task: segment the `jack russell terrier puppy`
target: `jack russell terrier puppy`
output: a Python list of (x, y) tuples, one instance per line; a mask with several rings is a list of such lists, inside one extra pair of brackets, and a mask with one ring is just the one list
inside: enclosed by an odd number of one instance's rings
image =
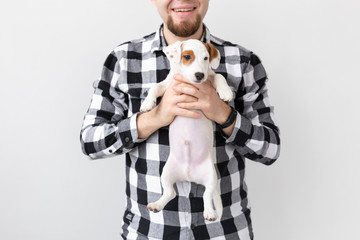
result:
[[(196, 119), (177, 116), (169, 127), (169, 135), (170, 153), (162, 172), (161, 179), (163, 190), (163, 194), (159, 200), (148, 204), (148, 209), (154, 212), (161, 211), (168, 202), (173, 199), (176, 195), (173, 185), (174, 183), (183, 181), (194, 182), (205, 186), (205, 191), (203, 196), (204, 206), (204, 218), (209, 221), (214, 221), (221, 218), (223, 208), (217, 178), (217, 173), (215, 167), (215, 156), (213, 144), (213, 123), (208, 119), (204, 115), (201, 111), (196, 111), (201, 114), (201, 118)], [(197, 40), (189, 40), (181, 42), (179, 41), (165, 48), (164, 51), (170, 62), (171, 70), (165, 80), (152, 86), (149, 91), (147, 96), (141, 106), (140, 111), (143, 112), (151, 110), (156, 102), (157, 97), (162, 96), (172, 80), (175, 74), (180, 74), (192, 84), (199, 84), (207, 80), (211, 82), (221, 99), (225, 101), (229, 101), (233, 98), (233, 94), (225, 79), (222, 75), (216, 73), (209, 67), (218, 68), (220, 61), (220, 55), (218, 50), (211, 44), (207, 44)], [(213, 199), (216, 210), (216, 213), (213, 207)]]

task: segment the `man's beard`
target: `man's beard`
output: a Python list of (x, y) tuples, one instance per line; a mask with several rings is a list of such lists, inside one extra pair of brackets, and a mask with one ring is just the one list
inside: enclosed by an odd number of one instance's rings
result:
[(197, 31), (200, 27), (202, 23), (200, 15), (197, 15), (196, 20), (195, 22), (191, 23), (187, 22), (183, 22), (179, 24), (176, 25), (173, 20), (171, 16), (168, 17), (167, 26), (171, 33), (172, 32), (175, 36), (182, 37), (187, 37), (191, 36), (197, 32)]

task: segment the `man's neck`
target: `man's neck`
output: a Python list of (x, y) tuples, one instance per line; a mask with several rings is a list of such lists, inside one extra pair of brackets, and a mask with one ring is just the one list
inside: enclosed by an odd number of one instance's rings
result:
[(180, 37), (175, 35), (167, 28), (165, 24), (164, 23), (163, 32), (164, 36), (167, 43), (169, 45), (176, 42), (177, 41), (184, 41), (190, 39), (196, 39), (200, 40), (203, 35), (203, 23), (201, 26), (194, 34), (188, 37)]

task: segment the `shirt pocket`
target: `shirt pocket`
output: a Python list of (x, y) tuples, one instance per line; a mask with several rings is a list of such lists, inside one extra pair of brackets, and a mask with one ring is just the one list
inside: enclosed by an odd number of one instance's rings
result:
[(144, 101), (148, 94), (149, 88), (145, 88), (141, 86), (129, 86), (128, 92), (129, 102), (129, 114), (133, 114), (139, 112), (142, 102)]

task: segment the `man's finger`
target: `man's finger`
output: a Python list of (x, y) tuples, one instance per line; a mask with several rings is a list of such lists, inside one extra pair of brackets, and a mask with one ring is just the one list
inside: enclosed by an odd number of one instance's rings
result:
[(200, 106), (199, 106), (198, 102), (179, 102), (181, 103), (177, 103), (177, 106), (184, 109), (195, 110), (200, 110)]
[(182, 86), (175, 86), (174, 85), (173, 90), (179, 93), (186, 94), (192, 96), (197, 97), (197, 95), (199, 91), (198, 89), (194, 87)]
[(175, 110), (175, 114), (178, 116), (181, 116), (191, 118), (199, 118), (201, 117), (200, 113), (195, 112), (193, 111), (180, 108), (177, 108), (176, 112)]
[(177, 81), (184, 82), (187, 82), (182, 76), (181, 74), (176, 74), (172, 77)]
[(180, 103), (183, 102), (185, 103), (196, 102), (198, 101), (198, 97), (197, 99), (196, 97), (184, 94), (180, 95), (176, 98), (176, 103)]

